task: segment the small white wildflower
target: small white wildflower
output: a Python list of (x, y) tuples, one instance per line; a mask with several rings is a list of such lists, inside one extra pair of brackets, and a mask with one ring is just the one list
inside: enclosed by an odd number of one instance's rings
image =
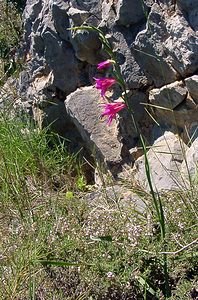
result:
[(106, 274), (108, 279), (112, 279), (116, 276), (112, 273), (114, 272), (109, 272)]
[(185, 227), (184, 223), (178, 222), (178, 226), (181, 230), (182, 229)]

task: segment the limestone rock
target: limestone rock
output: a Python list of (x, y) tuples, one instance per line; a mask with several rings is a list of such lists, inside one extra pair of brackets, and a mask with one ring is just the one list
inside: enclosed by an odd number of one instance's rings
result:
[(168, 62), (166, 58), (167, 57), (165, 52), (163, 43), (164, 43), (167, 36), (166, 22), (167, 20), (164, 12), (161, 7), (157, 4), (153, 4), (150, 11), (148, 21), (148, 25), (143, 30), (138, 33), (132, 46), (131, 50), (137, 61), (140, 66), (144, 69), (146, 74), (154, 83), (156, 87), (159, 87), (177, 80), (178, 76), (177, 72), (172, 67)]
[(151, 90), (149, 95), (149, 99), (152, 105), (159, 106), (164, 108), (171, 109), (171, 110), (177, 107), (185, 99), (187, 94), (187, 90), (182, 81), (176, 81), (176, 82), (166, 85), (159, 89), (155, 89)]
[[(129, 149), (133, 155), (133, 160), (137, 159), (135, 148), (139, 149), (140, 143), (137, 131), (131, 121), (131, 116), (125, 109), (119, 113), (119, 139), (115, 122), (111, 128), (99, 122), (96, 127), (94, 120), (99, 118), (100, 112), (99, 108), (95, 106), (98, 98), (98, 92), (89, 87), (93, 82), (93, 77), (110, 75), (108, 70), (102, 71), (96, 71), (97, 63), (107, 58), (101, 43), (96, 32), (84, 30), (72, 31), (67, 29), (73, 26), (86, 25), (99, 27), (108, 39), (118, 62), (130, 96), (129, 98), (138, 126), (150, 145), (154, 137), (159, 136), (159, 126), (154, 126), (154, 121), (145, 112), (145, 106), (164, 130), (178, 132), (187, 143), (198, 125), (197, 104), (197, 81), (198, 45), (196, 32), (197, 28), (197, 0), (158, 0), (77, 0), (55, 0), (27, 0), (23, 16), (24, 20), (24, 39), (22, 51), (26, 62), (25, 68), (20, 77), (20, 87), (19, 91), (23, 104), (27, 103), (30, 111), (43, 125), (53, 123), (53, 130), (58, 131), (64, 136), (71, 138), (72, 134), (76, 136), (75, 141), (80, 140), (91, 151), (95, 150), (102, 161), (107, 161), (108, 166), (124, 164), (124, 158), (130, 156)], [(119, 86), (113, 95), (114, 99), (122, 94)], [(142, 101), (146, 105), (150, 102), (152, 107), (141, 105)], [(161, 106), (166, 109), (158, 109), (154, 106)], [(63, 104), (66, 98), (66, 111)], [(77, 113), (78, 106), (81, 114)]]
[(193, 75), (193, 76), (186, 78), (185, 81), (187, 88), (191, 97), (192, 97), (196, 104), (198, 104), (198, 75)]
[(73, 26), (79, 26), (83, 24), (90, 15), (90, 13), (86, 11), (80, 10), (72, 7), (68, 10), (67, 14), (69, 18), (73, 21)]
[[(189, 131), (192, 126), (198, 125), (197, 110), (198, 108), (196, 102), (192, 98), (188, 92), (187, 87), (182, 81), (177, 81), (158, 89), (154, 89), (150, 91), (149, 97), (151, 104), (155, 106), (151, 108), (156, 120), (162, 125), (169, 126), (175, 131), (179, 131), (184, 132)], [(189, 79), (189, 91), (191, 90), (190, 85), (194, 87), (193, 80)], [(188, 142), (186, 138), (184, 140)]]
[(122, 185), (123, 186), (121, 186), (117, 184), (112, 185), (111, 183), (111, 186), (106, 186), (105, 190), (100, 188), (97, 190), (86, 195), (86, 198), (90, 203), (91, 206), (93, 202), (94, 204), (96, 201), (99, 206), (99, 203), (104, 203), (105, 198), (107, 202), (111, 203), (117, 203), (119, 200), (119, 204), (125, 208), (126, 209), (127, 207), (130, 211), (132, 209), (141, 213), (142, 214), (146, 213), (146, 206), (145, 201), (142, 200), (140, 196), (139, 196), (134, 192), (128, 188)]
[(100, 23), (100, 28), (102, 28), (106, 26), (108, 26), (113, 23), (114, 20), (115, 22), (116, 14), (115, 9), (113, 9), (114, 5), (113, 1), (105, 0), (103, 0), (102, 5), (102, 23)]
[(181, 171), (182, 173), (189, 182), (189, 176), (193, 182), (195, 179), (197, 182), (198, 176), (197, 178), (198, 174), (198, 138), (196, 138), (190, 147), (186, 152), (185, 154), (186, 158), (187, 159), (183, 161), (181, 165)]
[(166, 17), (166, 25), (168, 38), (164, 41), (165, 52), (167, 55), (167, 61), (182, 77), (186, 77), (192, 74), (197, 70), (198, 60), (198, 37), (194, 31), (190, 28), (188, 23), (182, 15), (178, 14), (174, 14), (170, 17)]
[(42, 1), (40, 0), (30, 1), (32, 0), (27, 0), (26, 3), (25, 9), (23, 13), (24, 27), (24, 41), (25, 43), (24, 48), (28, 49), (29, 50), (31, 43), (32, 26), (38, 17), (40, 13), (42, 6)]
[[(66, 29), (68, 26), (69, 28), (69, 22), (67, 16), (69, 8), (69, 4), (67, 2), (58, 0), (59, 1), (55, 0), (57, 1), (52, 1), (51, 5), (50, 3), (51, 13), (51, 18), (53, 22), (54, 28), (52, 26), (53, 31), (57, 33), (60, 39), (68, 42), (69, 38), (69, 33)], [(50, 17), (46, 15), (45, 18), (48, 20), (46, 20), (47, 22), (50, 18)]]
[(53, 85), (62, 91), (68, 94), (76, 89), (78, 80), (78, 63), (73, 50), (66, 42), (62, 41), (49, 30), (45, 30), (42, 35), (45, 45), (45, 50), (44, 54), (45, 60), (48, 66), (53, 72), (54, 76), (54, 80)]
[(174, 8), (169, 8), (165, 6), (161, 6), (155, 2), (151, 9), (148, 20), (148, 26), (142, 31), (137, 34), (132, 50), (138, 62), (146, 71), (149, 77), (151, 77), (156, 87), (159, 87), (169, 83), (173, 82), (182, 77), (185, 77), (195, 72), (198, 64), (198, 42), (197, 37), (193, 30), (190, 28), (188, 23), (181, 14), (174, 12)]
[[(182, 188), (186, 188), (185, 183), (181, 175), (181, 164), (183, 160), (186, 149), (188, 148), (177, 136), (170, 132), (166, 132), (163, 136), (157, 139), (151, 148), (147, 153), (147, 157), (149, 162), (151, 177), (154, 190), (157, 191), (173, 190)], [(138, 158), (135, 164), (134, 171), (136, 180), (138, 185), (143, 189), (150, 192), (148, 181), (146, 175), (144, 155), (143, 157)]]
[(196, 0), (187, 0), (189, 1), (183, 0), (177, 0), (177, 5), (179, 9), (183, 12), (185, 17), (188, 21), (190, 25), (195, 31), (198, 30), (198, 17), (197, 19), (198, 12), (198, 1)]
[(129, 25), (135, 24), (141, 21), (146, 18), (147, 8), (144, 3), (143, 1), (136, 0), (130, 1), (132, 0), (118, 0), (115, 6), (117, 11), (117, 23), (124, 26)]
[(102, 46), (97, 33), (93, 31), (83, 30), (78, 30), (71, 33), (72, 40), (71, 41), (74, 48), (76, 57), (81, 61), (85, 61), (89, 63), (94, 65), (98, 63), (98, 61), (103, 60), (102, 54), (100, 52)]
[[(149, 139), (151, 135), (152, 128), (150, 120), (150, 118), (146, 112), (143, 104), (147, 104), (148, 100), (148, 95), (142, 92), (137, 90), (133, 90), (132, 92), (128, 93), (128, 99), (129, 105), (130, 105), (133, 112), (135, 112), (134, 116), (135, 120), (141, 131), (144, 136), (145, 136)], [(127, 145), (127, 148), (130, 149), (137, 146), (137, 141), (139, 136), (139, 132), (138, 132), (133, 118), (128, 110), (124, 110), (120, 112), (120, 118), (119, 127), (121, 135), (125, 145)], [(124, 120), (128, 120), (127, 122)], [(134, 152), (133, 149), (132, 152)]]
[(70, 116), (78, 130), (86, 146), (91, 152), (94, 158), (107, 163), (108, 167), (112, 167), (117, 164), (119, 165), (122, 159), (121, 156), (121, 152), (122, 144), (118, 140), (118, 134), (116, 122), (114, 120), (111, 126), (107, 126), (106, 122), (100, 120), (100, 117), (102, 110), (99, 106), (99, 102), (100, 96), (99, 92), (93, 87), (86, 87), (77, 90), (66, 98), (65, 103), (66, 111)]
[[(97, 34), (95, 31), (83, 30), (76, 30), (70, 32), (70, 41), (75, 51), (75, 55), (79, 60), (87, 62), (90, 64), (95, 65), (100, 61), (104, 59), (101, 52), (101, 48), (102, 46)], [(71, 28), (72, 27), (83, 25), (97, 26), (99, 22), (99, 17), (101, 12), (101, 8), (102, 2), (100, 1), (90, 0), (92, 1), (79, 1), (77, 4), (76, 1), (71, 1), (73, 6), (69, 8), (68, 15), (69, 20)], [(95, 17), (96, 14), (98, 17)]]
[(79, 1), (74, 0), (70, 0), (70, 2), (71, 6), (80, 10), (88, 11), (89, 12), (93, 15), (97, 15), (99, 19), (101, 15), (101, 10), (102, 0), (77, 0)]
[[(155, 110), (155, 116), (160, 124), (164, 124), (170, 128), (172, 127), (175, 132), (179, 131), (179, 133), (187, 131), (193, 126), (195, 126), (198, 122), (197, 115), (198, 111), (198, 107), (197, 106), (191, 98), (187, 98), (185, 102), (184, 102), (175, 109), (171, 111), (166, 110), (162, 112), (162, 110)], [(186, 143), (189, 140), (185, 140)]]
[[(111, 43), (116, 54), (116, 57), (121, 69), (123, 77), (125, 80), (128, 88), (131, 89), (138, 89), (142, 87), (146, 86), (152, 83), (147, 77), (144, 72), (144, 70), (137, 62), (131, 52), (130, 47), (137, 33), (137, 27), (133, 28), (120, 27), (116, 27), (116, 31), (115, 31), (113, 35), (109, 35), (109, 40)], [(114, 22), (114, 19), (112, 24), (111, 22), (109, 26), (113, 26)], [(115, 30), (113, 27), (112, 30)]]

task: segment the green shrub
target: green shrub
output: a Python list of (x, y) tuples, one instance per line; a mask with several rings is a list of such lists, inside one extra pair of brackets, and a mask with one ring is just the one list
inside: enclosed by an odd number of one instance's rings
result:
[(17, 50), (20, 43), (21, 36), (22, 32), (21, 12), (14, 2), (8, 2), (4, 0), (1, 0), (0, 5), (1, 3), (0, 20), (0, 66), (1, 64), (0, 71), (0, 84), (3, 84), (9, 76), (13, 75), (19, 68), (19, 64), (17, 60)]

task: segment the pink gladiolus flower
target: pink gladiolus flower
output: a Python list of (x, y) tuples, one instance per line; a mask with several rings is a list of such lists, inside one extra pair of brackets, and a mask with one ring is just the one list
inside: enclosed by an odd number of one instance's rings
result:
[(104, 97), (105, 97), (105, 94), (109, 87), (110, 87), (117, 82), (116, 81), (114, 78), (94, 78), (96, 81), (96, 88), (100, 90), (101, 90), (101, 96)]
[(114, 63), (116, 63), (112, 60), (105, 60), (107, 61), (100, 62), (97, 67), (98, 70), (101, 70), (109, 67)]
[(113, 103), (109, 103), (101, 104), (100, 106), (104, 107), (104, 111), (101, 115), (101, 117), (106, 116), (108, 116), (107, 123), (109, 125), (111, 125), (112, 120), (116, 118), (116, 113), (117, 113), (124, 108), (126, 108), (126, 104), (122, 102), (115, 102)]

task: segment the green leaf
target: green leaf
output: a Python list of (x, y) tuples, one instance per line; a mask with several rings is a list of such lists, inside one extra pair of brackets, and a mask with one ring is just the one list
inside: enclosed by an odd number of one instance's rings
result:
[(37, 260), (33, 262), (40, 263), (43, 265), (47, 265), (60, 266), (70, 267), (71, 266), (78, 267), (83, 264), (79, 263), (66, 262), (62, 261), (55, 261), (51, 260), (53, 261), (47, 260)]
[(155, 296), (156, 295), (156, 291), (152, 288), (144, 278), (140, 276), (136, 276), (136, 278), (141, 285), (145, 288), (146, 288), (147, 291), (151, 294)]
[(83, 190), (85, 190), (86, 186), (86, 181), (83, 175), (81, 176), (77, 179), (77, 184), (76, 182), (78, 189)]
[(73, 267), (88, 266), (92, 266), (95, 264), (78, 262), (80, 263), (72, 262), (59, 261), (53, 260), (44, 260), (40, 259), (42, 260), (35, 260), (32, 262), (36, 263), (40, 263), (45, 266), (49, 265), (63, 267)]
[(66, 198), (66, 199), (70, 200), (74, 198), (74, 195), (72, 191), (67, 191), (65, 196)]
[(101, 241), (99, 242), (105, 241), (112, 242), (113, 238), (112, 240), (112, 236), (91, 236), (90, 239), (94, 241)]
[(75, 27), (67, 28), (67, 30), (75, 30), (73, 31), (78, 30), (93, 30), (98, 32), (98, 33), (103, 35), (103, 32), (101, 30), (94, 26), (77, 26)]

